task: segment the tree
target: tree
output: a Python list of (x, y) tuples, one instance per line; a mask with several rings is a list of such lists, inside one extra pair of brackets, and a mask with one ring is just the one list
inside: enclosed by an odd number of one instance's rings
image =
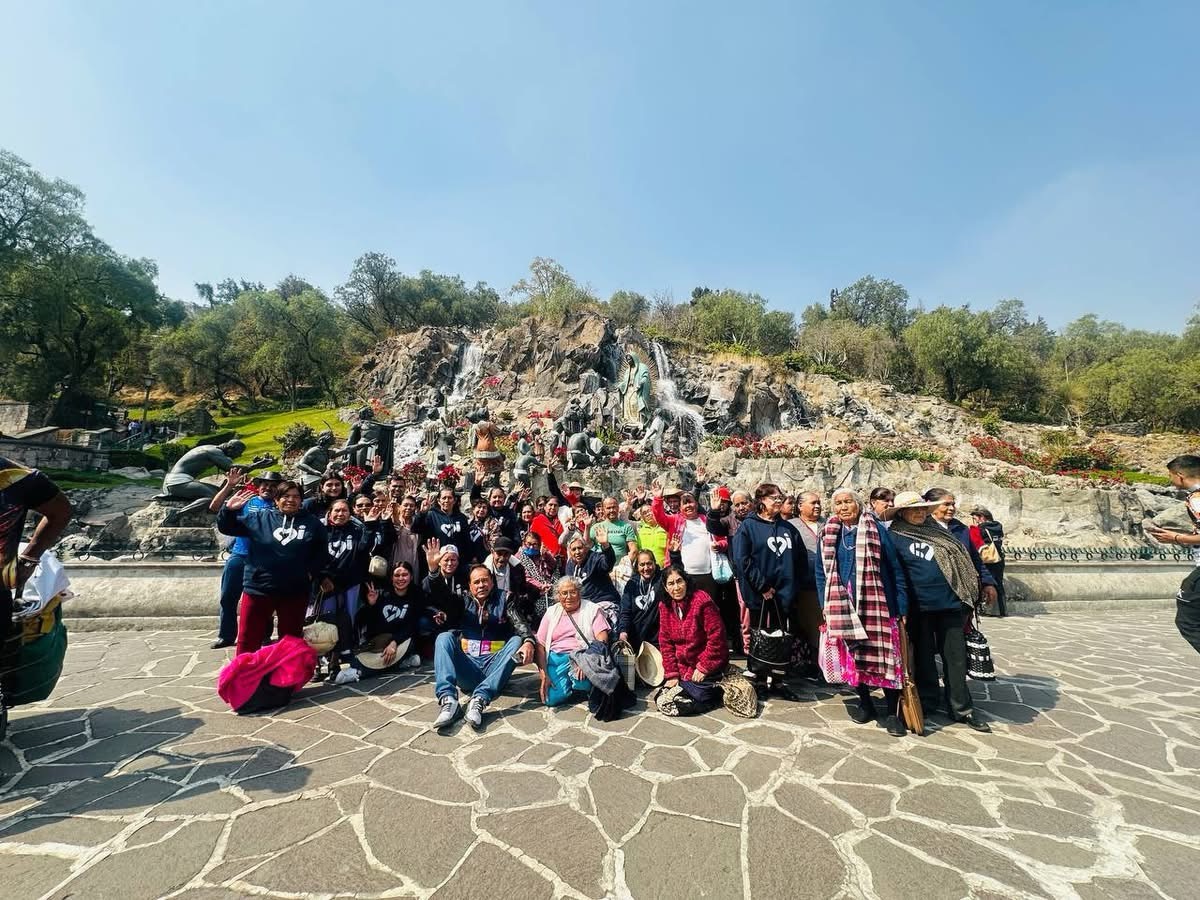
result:
[(992, 327), (987, 313), (974, 313), (967, 307), (952, 308), (943, 306), (918, 317), (904, 333), (904, 339), (911, 350), (918, 373), (928, 385), (937, 389), (948, 399), (958, 403), (973, 392), (982, 389), (993, 391), (1003, 390), (1012, 360), (1004, 339)]
[(237, 344), (238, 315), (233, 305), (222, 304), (193, 313), (178, 329), (163, 335), (155, 348), (151, 361), (152, 372), (174, 390), (207, 393), (228, 410), (232, 410), (227, 394), (236, 386), (249, 395), (256, 393), (242, 373), (244, 359), (242, 351)]
[(765, 299), (756, 294), (747, 294), (727, 289), (720, 291), (701, 294), (692, 304), (698, 325), (701, 340), (711, 345), (734, 348), (747, 352), (770, 355), (784, 352), (791, 348), (795, 335), (795, 326), (792, 314), (782, 311), (767, 311)]
[(59, 421), (65, 404), (81, 405), (91, 393), (107, 394), (105, 379), (109, 363), (140, 333), (161, 323), (163, 310), (154, 282), (157, 272), (149, 260), (130, 260), (108, 253), (72, 252), (50, 262), (23, 261), (7, 272), (0, 289), (0, 391), (24, 400), (54, 400), (48, 421)]
[(619, 290), (612, 295), (607, 304), (607, 313), (618, 325), (629, 326), (637, 326), (648, 312), (650, 307), (648, 299), (640, 293), (623, 290)]
[(84, 194), (76, 187), (62, 180), (45, 178), (22, 159), (7, 151), (0, 150), (0, 273), (10, 270), (20, 260), (42, 261), (80, 251), (99, 249), (99, 244), (83, 216)]
[(872, 276), (864, 276), (836, 293), (836, 297), (831, 298), (831, 317), (851, 320), (864, 328), (878, 326), (897, 339), (913, 320), (913, 314), (907, 307), (909, 296), (907, 290), (901, 285), (886, 279), (878, 280)]

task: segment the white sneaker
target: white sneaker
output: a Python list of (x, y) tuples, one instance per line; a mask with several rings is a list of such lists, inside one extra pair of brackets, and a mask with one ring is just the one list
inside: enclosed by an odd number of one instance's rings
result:
[(465, 716), (466, 721), (476, 730), (480, 729), (482, 725), (482, 716), (487, 703), (485, 699), (478, 695), (473, 695), (470, 700), (468, 706)]
[(351, 667), (347, 667), (340, 670), (334, 678), (334, 684), (341, 685), (358, 682), (361, 678), (361, 674), (357, 668)]
[(458, 716), (460, 709), (460, 705), (458, 699), (453, 695), (448, 694), (440, 700), (440, 704), (443, 709), (433, 724), (435, 729), (442, 729), (450, 725)]
[(421, 657), (415, 653), (407, 657), (401, 662), (400, 667), (402, 669), (415, 669), (421, 665)]

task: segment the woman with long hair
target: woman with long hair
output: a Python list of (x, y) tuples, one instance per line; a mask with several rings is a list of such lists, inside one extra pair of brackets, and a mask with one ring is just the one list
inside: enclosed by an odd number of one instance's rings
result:
[(697, 589), (692, 579), (681, 564), (674, 563), (665, 570), (660, 595), (659, 647), (662, 657), (665, 689), (659, 696), (658, 709), (668, 716), (694, 715), (707, 712), (721, 703), (722, 693), (717, 683), (728, 665), (729, 651), (726, 634), (720, 613), (713, 599), (705, 591)]

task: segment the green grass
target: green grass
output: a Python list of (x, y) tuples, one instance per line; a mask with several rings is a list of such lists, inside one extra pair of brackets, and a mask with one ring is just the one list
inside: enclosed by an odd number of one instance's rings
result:
[(158, 484), (156, 479), (131, 479), (105, 472), (50, 469), (41, 470), (56, 483), (61, 490), (107, 488), (129, 484), (150, 485)]
[(1165, 486), (1171, 484), (1168, 476), (1129, 470), (1124, 470), (1119, 473), (1132, 483), (1145, 483)]
[[(283, 434), (291, 424), (298, 422), (307, 423), (319, 432), (328, 426), (332, 428), (339, 441), (344, 441), (350, 426), (336, 419), (336, 410), (322, 406), (301, 407), (294, 412), (275, 410), (238, 415), (216, 417), (216, 431), (221, 432), (235, 431), (247, 447), (241, 458), (247, 460), (264, 453), (278, 457), (282, 447), (273, 437)], [(185, 437), (181, 442), (190, 447), (197, 443), (197, 437)]]

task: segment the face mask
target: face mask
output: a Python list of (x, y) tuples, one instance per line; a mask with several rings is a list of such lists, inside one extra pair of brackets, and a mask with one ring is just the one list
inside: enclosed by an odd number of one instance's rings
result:
[(538, 557), (540, 552), (539, 548), (533, 547), (528, 547), (524, 548), (524, 554), (530, 557)]

